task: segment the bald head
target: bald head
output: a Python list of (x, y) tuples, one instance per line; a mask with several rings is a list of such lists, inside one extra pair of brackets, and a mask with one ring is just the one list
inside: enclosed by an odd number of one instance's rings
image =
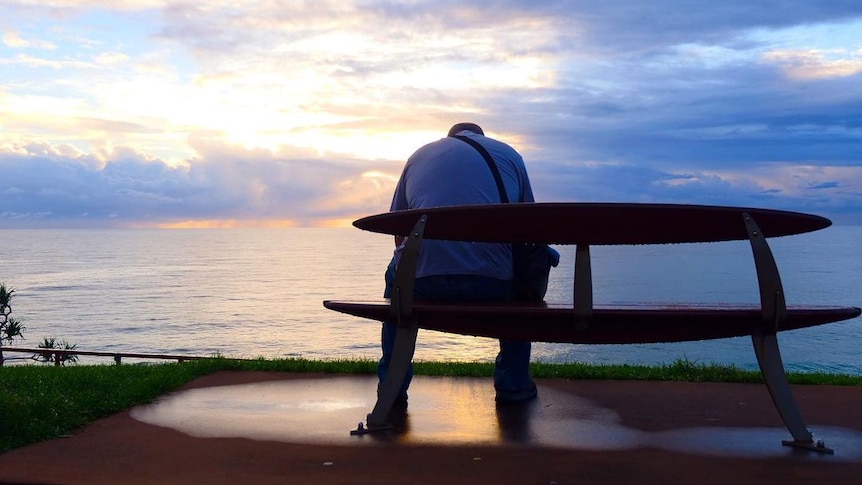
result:
[(453, 136), (462, 131), (466, 130), (481, 135), (485, 135), (481, 127), (474, 123), (462, 122), (463, 123), (458, 123), (451, 127), (447, 135), (448, 136)]

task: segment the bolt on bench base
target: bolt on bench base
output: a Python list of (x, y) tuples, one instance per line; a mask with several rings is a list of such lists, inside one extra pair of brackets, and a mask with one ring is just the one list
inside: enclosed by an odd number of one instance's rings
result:
[(782, 440), (782, 445), (797, 448), (799, 448), (826, 454), (834, 454), (834, 450), (825, 446), (825, 444), (822, 440), (818, 440), (810, 442), (806, 442), (786, 440)]

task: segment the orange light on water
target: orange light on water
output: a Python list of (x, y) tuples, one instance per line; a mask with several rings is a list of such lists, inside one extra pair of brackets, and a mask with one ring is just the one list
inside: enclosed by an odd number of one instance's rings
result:
[(314, 227), (329, 228), (343, 228), (352, 227), (352, 222), (356, 219), (364, 216), (358, 215), (355, 217), (340, 218), (334, 219), (329, 219), (318, 221), (314, 224)]
[(298, 226), (297, 222), (293, 220), (282, 219), (274, 220), (248, 220), (226, 219), (217, 219), (215, 220), (190, 220), (174, 222), (167, 222), (155, 224), (153, 227), (165, 229), (194, 229), (235, 228), (292, 228)]

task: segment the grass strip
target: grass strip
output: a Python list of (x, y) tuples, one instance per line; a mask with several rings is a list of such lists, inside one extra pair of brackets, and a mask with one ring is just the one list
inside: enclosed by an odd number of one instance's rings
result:
[[(147, 402), (196, 378), (219, 370), (299, 372), (351, 374), (374, 374), (377, 362), (369, 360), (345, 360), (323, 361), (296, 358), (277, 360), (258, 359), (245, 361), (215, 358), (187, 362), (150, 365), (87, 365), (63, 367), (26, 365), (0, 367), (0, 452), (32, 443), (65, 435), (91, 421)], [(703, 364), (680, 359), (670, 364), (659, 366), (532, 363), (531, 374), (537, 378), (636, 380), (755, 383), (763, 382), (759, 372), (743, 370), (731, 365)], [(482, 362), (415, 362), (414, 369), (417, 375), (479, 377), (492, 377), (493, 364)], [(791, 384), (822, 384), (848, 386), (862, 386), (862, 376), (822, 373), (795, 373), (787, 373)]]

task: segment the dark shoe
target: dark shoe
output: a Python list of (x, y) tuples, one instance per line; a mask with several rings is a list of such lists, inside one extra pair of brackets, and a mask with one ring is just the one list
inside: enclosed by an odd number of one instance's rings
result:
[(498, 403), (517, 403), (531, 400), (537, 397), (537, 388), (534, 382), (531, 380), (530, 385), (526, 388), (518, 390), (497, 390), (495, 400)]

